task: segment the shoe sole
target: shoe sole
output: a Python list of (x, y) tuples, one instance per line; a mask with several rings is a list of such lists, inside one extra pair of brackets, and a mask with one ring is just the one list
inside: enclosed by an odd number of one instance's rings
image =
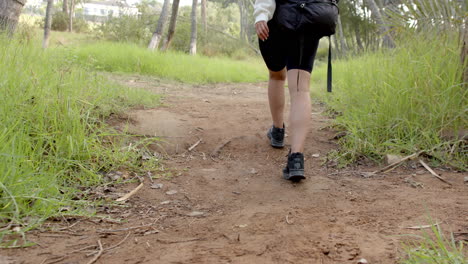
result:
[(298, 171), (283, 172), (283, 178), (287, 180), (289, 180), (293, 182), (299, 182), (307, 177), (304, 176), (304, 171), (302, 170), (296, 170)]
[(267, 136), (268, 137), (270, 141), (270, 145), (275, 148), (284, 148), (284, 142), (278, 141), (273, 138), (272, 137), (270, 133), (268, 131)]

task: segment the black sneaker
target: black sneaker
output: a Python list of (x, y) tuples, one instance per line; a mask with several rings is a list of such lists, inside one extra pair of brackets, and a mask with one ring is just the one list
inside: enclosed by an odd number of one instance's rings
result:
[(284, 179), (289, 180), (293, 182), (298, 182), (305, 178), (304, 173), (304, 157), (302, 153), (292, 153), (288, 154), (288, 159), (286, 167), (283, 170), (283, 175)]
[(285, 131), (285, 127), (283, 124), (283, 128), (278, 128), (273, 125), (269, 130), (268, 129), (267, 135), (270, 140), (270, 143), (272, 147), (277, 148), (283, 148), (284, 146), (284, 139)]

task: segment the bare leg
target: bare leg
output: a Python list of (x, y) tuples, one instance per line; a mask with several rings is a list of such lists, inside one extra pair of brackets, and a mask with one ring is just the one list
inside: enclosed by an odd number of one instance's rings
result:
[(290, 96), (291, 107), (290, 111), (289, 122), (291, 145), (291, 152), (293, 153), (297, 152), (304, 153), (304, 146), (310, 122), (311, 109), (310, 88), (309, 90), (310, 80), (310, 73), (304, 70), (292, 69), (287, 72), (287, 76)]
[(285, 97), (284, 87), (286, 76), (286, 69), (277, 72), (269, 71), (268, 96), (270, 108), (271, 113), (273, 121), (273, 125), (278, 128), (283, 128), (284, 121), (284, 117)]

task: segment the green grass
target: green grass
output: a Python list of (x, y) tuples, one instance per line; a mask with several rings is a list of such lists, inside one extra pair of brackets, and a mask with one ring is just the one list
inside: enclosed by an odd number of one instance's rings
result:
[[(455, 140), (457, 133), (468, 126), (467, 110), (468, 112), (467, 95), (468, 91), (461, 83), (460, 51), (456, 39), (442, 36), (435, 38), (415, 34), (412, 39), (402, 41), (397, 49), (378, 52), (342, 61), (337, 61), (334, 65), (334, 94), (321, 97), (337, 115), (335, 122), (338, 128), (347, 131), (348, 135), (340, 141), (342, 150), (336, 155), (343, 165), (365, 156), (378, 162), (383, 155), (389, 153), (405, 155), (414, 153), (421, 150), (427, 150), (437, 163), (450, 165), (465, 170), (468, 163), (468, 158), (463, 149), (463, 142)], [(325, 93), (316, 90), (325, 88), (326, 67), (319, 67), (313, 74), (313, 95)]]
[(453, 236), (447, 239), (438, 225), (433, 225), (430, 233), (426, 233), (422, 236), (416, 236), (416, 239), (411, 242), (407, 242), (403, 244), (403, 248), (406, 254), (405, 259), (399, 263), (403, 264), (464, 264), (468, 263), (468, 259), (465, 254), (467, 249), (464, 249), (464, 242), (456, 242)]
[(111, 72), (117, 72), (148, 75), (194, 84), (229, 82), (248, 82), (267, 81), (267, 72), (265, 67), (260, 60), (242, 61), (236, 61), (226, 58), (214, 58), (202, 56), (191, 56), (183, 53), (169, 52), (151, 52), (144, 48), (131, 44), (102, 42), (98, 43), (75, 47), (70, 51), (79, 63), (95, 70)]
[[(82, 192), (85, 188), (102, 182), (101, 172), (119, 169), (137, 170), (139, 160), (137, 151), (122, 149), (122, 140), (112, 134), (103, 124), (102, 120), (111, 114), (120, 112), (132, 105), (157, 105), (159, 96), (140, 90), (134, 90), (116, 85), (94, 73), (77, 66), (70, 60), (64, 60), (63, 55), (52, 50), (44, 51), (35, 45), (22, 43), (16, 40), (6, 39), (0, 36), (0, 95), (0, 174), (0, 226), (15, 227), (20, 234), (35, 226), (51, 216), (83, 213), (83, 208), (89, 203), (85, 200), (72, 200), (78, 192)], [(6, 242), (4, 235), (11, 232), (0, 232), (0, 239)], [(63, 207), (69, 208), (66, 212), (61, 212)]]

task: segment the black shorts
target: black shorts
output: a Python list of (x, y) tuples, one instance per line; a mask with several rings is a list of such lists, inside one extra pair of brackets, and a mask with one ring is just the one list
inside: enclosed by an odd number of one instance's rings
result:
[(286, 66), (288, 70), (295, 69), (301, 69), (310, 73), (312, 70), (320, 39), (312, 34), (307, 34), (295, 32), (293, 33), (282, 31), (273, 19), (268, 22), (269, 32), (269, 38), (265, 41), (259, 40), (259, 45), (262, 56), (269, 70), (274, 71), (280, 71)]

